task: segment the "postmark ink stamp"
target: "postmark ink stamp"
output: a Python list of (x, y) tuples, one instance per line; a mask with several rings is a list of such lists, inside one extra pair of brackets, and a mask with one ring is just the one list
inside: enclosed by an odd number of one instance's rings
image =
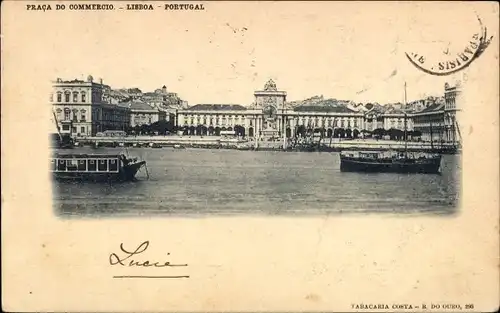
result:
[(436, 53), (436, 56), (431, 56), (425, 53), (420, 53), (416, 51), (407, 52), (405, 53), (409, 61), (417, 68), (428, 74), (440, 76), (444, 76), (452, 74), (464, 69), (471, 65), (473, 61), (479, 57), (485, 50), (491, 42), (493, 36), (488, 37), (487, 28), (482, 24), (481, 19), (477, 17), (480, 26), (480, 30), (470, 36), (469, 40), (460, 45), (461, 48), (451, 52), (448, 46), (440, 52)]

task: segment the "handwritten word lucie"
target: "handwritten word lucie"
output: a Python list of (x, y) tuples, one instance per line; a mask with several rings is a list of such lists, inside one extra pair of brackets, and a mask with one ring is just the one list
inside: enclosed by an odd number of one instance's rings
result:
[[(125, 248), (122, 242), (120, 245), (121, 252), (117, 254), (118, 253), (111, 253), (109, 257), (109, 261), (110, 265), (114, 266), (139, 267), (185, 267), (189, 264), (172, 264), (171, 262), (167, 261), (136, 260), (135, 258), (139, 255), (143, 253), (148, 249), (149, 245), (149, 241), (145, 241), (139, 245), (136, 249), (132, 251)], [(168, 252), (167, 255), (171, 255)]]

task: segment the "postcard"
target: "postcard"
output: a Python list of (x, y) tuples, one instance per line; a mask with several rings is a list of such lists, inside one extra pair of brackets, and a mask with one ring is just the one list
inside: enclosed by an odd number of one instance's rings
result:
[(186, 1), (3, 1), (1, 14), (2, 98), (2, 306), (8, 312), (287, 312), (489, 312), (499, 309), (499, 91), (498, 4), (490, 2), (444, 2)]

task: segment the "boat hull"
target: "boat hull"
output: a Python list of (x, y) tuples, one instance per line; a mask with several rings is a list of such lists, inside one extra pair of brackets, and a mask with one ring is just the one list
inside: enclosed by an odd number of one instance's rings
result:
[(359, 160), (348, 158), (341, 157), (341, 163), (340, 170), (344, 172), (370, 172), (393, 173), (421, 173), (438, 174), (440, 168), (441, 158), (421, 160), (417, 160), (414, 162), (399, 162), (395, 161), (389, 162), (378, 162)]
[(57, 180), (81, 181), (100, 182), (116, 182), (131, 181), (135, 180), (135, 176), (140, 168), (147, 162), (141, 161), (133, 164), (122, 167), (120, 169), (118, 172), (81, 172), (77, 171), (57, 172), (53, 172), (53, 177)]

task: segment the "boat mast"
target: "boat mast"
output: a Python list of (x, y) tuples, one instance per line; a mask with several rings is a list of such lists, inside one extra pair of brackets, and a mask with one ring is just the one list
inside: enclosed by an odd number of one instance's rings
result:
[(255, 145), (255, 150), (259, 149), (258, 148), (258, 139), (259, 141), (258, 134), (258, 116), (255, 116), (255, 129), (254, 133)]
[(407, 116), (406, 111), (407, 101), (406, 82), (404, 84), (404, 110), (405, 108), (404, 117), (404, 133), (405, 151), (405, 158), (407, 155)]
[[(286, 121), (286, 117), (283, 113), (282, 118), (282, 126), (283, 142), (283, 150), (286, 150), (287, 147), (286, 142)], [(284, 109), (283, 112), (284, 114)]]
[(336, 117), (334, 117), (333, 120), (333, 124), (332, 135), (330, 137), (329, 147), (331, 148), (332, 141), (333, 135), (334, 137), (334, 133), (336, 122)]
[(429, 122), (430, 122), (430, 132), (431, 148), (431, 152), (434, 148), (433, 147), (433, 139), (432, 124), (432, 116)]

